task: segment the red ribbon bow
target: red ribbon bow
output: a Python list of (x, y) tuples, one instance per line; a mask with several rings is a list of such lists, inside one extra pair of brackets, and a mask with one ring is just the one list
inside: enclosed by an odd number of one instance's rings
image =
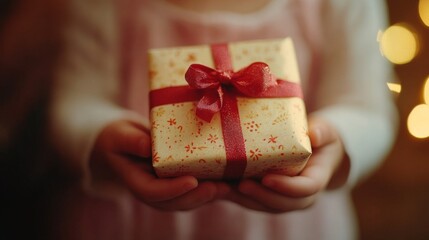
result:
[(224, 91), (234, 90), (243, 95), (249, 97), (263, 97), (268, 90), (279, 85), (275, 78), (271, 73), (268, 64), (261, 62), (255, 62), (237, 72), (217, 70), (200, 64), (191, 64), (184, 76), (190, 87), (204, 91), (203, 97), (198, 101), (196, 115), (205, 121), (210, 122), (214, 114), (220, 111), (223, 105), (223, 99)]

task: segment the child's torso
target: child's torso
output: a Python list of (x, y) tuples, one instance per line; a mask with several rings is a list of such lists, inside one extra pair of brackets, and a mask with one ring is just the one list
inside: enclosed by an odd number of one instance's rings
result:
[[(123, 72), (127, 72), (125, 81), (126, 85), (124, 89), (126, 96), (125, 102), (128, 107), (147, 116), (149, 111), (147, 100), (148, 93), (147, 72), (147, 49), (156, 48), (203, 44), (260, 39), (292, 37), (296, 50), (303, 88), (305, 93), (309, 76), (311, 71), (314, 45), (317, 40), (318, 26), (311, 26), (307, 24), (308, 16), (315, 17), (319, 14), (318, 5), (321, 1), (285, 0), (238, 0), (234, 1), (224, 0), (209, 0), (205, 1), (191, 0), (148, 0), (140, 2), (139, 6), (126, 12), (135, 14), (132, 27), (126, 27), (133, 30), (125, 36), (133, 39), (126, 39), (125, 53), (127, 65)], [(245, 12), (234, 11), (237, 5), (248, 5)], [(228, 7), (219, 7), (225, 2), (231, 3), (223, 5)], [(219, 6), (211, 6), (210, 4), (217, 5), (216, 1), (219, 1)], [(195, 2), (202, 2), (195, 5), (190, 4)], [(207, 9), (200, 11), (196, 8)]]

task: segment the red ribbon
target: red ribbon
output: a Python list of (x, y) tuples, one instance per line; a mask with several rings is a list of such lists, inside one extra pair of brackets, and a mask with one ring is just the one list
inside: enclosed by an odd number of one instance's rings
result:
[(240, 178), (243, 174), (247, 163), (247, 159), (243, 135), (241, 127), (239, 114), (236, 96), (242, 95), (248, 97), (261, 98), (298, 97), (302, 98), (302, 92), (299, 84), (277, 79), (271, 74), (267, 64), (260, 62), (256, 62), (236, 72), (233, 72), (228, 46), (224, 44), (211, 45), (212, 54), (216, 70), (203, 65), (197, 64), (192, 64), (186, 73), (185, 78), (190, 86), (180, 86), (158, 89), (150, 91), (150, 102), (151, 108), (162, 105), (191, 101), (198, 101), (196, 115), (209, 123), (215, 113), (220, 112), (227, 162), (223, 177), (226, 179)]

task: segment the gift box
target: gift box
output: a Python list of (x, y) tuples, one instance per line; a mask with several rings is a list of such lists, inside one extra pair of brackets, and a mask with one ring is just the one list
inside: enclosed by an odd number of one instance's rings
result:
[(278, 173), (292, 176), (300, 173), (311, 154), (311, 145), (309, 140), (305, 107), (299, 82), (298, 68), (295, 56), (293, 44), (290, 38), (285, 39), (261, 40), (221, 44), (190, 46), (173, 48), (153, 49), (149, 51), (150, 106), (153, 167), (159, 177), (172, 177), (186, 175), (191, 175), (201, 179), (236, 179), (252, 177), (260, 177), (268, 173)]

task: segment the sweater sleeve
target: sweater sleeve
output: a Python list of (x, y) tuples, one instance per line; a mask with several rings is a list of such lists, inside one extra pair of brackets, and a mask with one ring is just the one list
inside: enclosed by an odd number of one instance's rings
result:
[(375, 0), (346, 1), (342, 0), (328, 0), (324, 10), (324, 39), (321, 76), (315, 102), (317, 110), (312, 113), (323, 117), (336, 127), (343, 141), (346, 151), (350, 158), (351, 164), (351, 170), (347, 185), (352, 186), (367, 176), (379, 166), (392, 145), (396, 135), (397, 115), (392, 99), (387, 87), (386, 82), (394, 80), (392, 66), (381, 56), (377, 39), (378, 32), (386, 27), (386, 11), (383, 1)]
[(64, 165), (71, 174), (81, 180), (83, 187), (90, 192), (95, 191), (94, 187), (98, 184), (97, 179), (93, 179), (89, 167), (89, 156), (96, 137), (105, 126), (112, 121), (125, 118), (142, 123), (141, 119), (134, 114), (118, 106), (118, 60), (117, 27), (113, 2), (94, 0), (86, 1), (74, 0), (70, 2), (70, 15), (68, 24), (64, 29), (64, 44), (63, 55), (57, 71), (51, 107), (51, 133), (54, 145), (59, 152)]

